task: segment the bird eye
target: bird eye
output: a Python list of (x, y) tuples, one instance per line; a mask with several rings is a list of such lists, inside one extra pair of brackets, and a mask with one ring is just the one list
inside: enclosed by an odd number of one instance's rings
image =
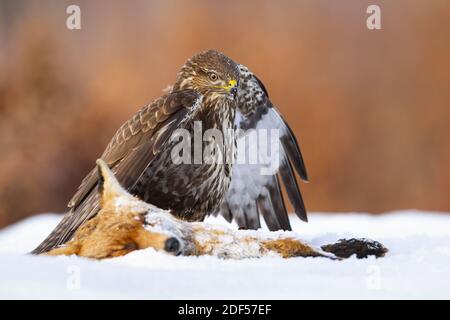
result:
[(208, 74), (210, 75), (209, 76), (210, 80), (215, 81), (219, 80), (218, 79), (218, 75), (212, 72)]

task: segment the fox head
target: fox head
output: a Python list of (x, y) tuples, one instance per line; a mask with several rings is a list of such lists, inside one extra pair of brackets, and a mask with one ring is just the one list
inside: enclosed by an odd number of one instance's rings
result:
[[(184, 240), (183, 222), (172, 216), (170, 212), (159, 208), (143, 201), (132, 195), (123, 189), (106, 163), (100, 159), (96, 161), (99, 178), (98, 186), (100, 209), (99, 218), (107, 212), (120, 216), (129, 217), (142, 223), (142, 231), (134, 237), (137, 248), (141, 249), (151, 247), (157, 250), (163, 250), (172, 254), (180, 255), (185, 247)], [(160, 227), (164, 225), (164, 230)]]

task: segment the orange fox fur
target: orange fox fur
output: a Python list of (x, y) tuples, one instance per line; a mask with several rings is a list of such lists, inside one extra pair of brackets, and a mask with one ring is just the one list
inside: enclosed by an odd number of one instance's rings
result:
[(62, 246), (49, 251), (46, 255), (77, 255), (90, 258), (99, 259), (121, 256), (137, 249), (152, 248), (173, 254), (192, 255), (212, 255), (224, 258), (253, 258), (273, 255), (286, 258), (299, 256), (306, 257), (315, 257), (320, 256), (335, 258), (333, 254), (328, 253), (304, 243), (291, 232), (277, 232), (238, 230), (209, 224), (201, 222), (188, 222), (177, 219), (168, 212), (140, 200), (126, 192), (119, 184), (113, 174), (102, 160), (96, 160), (101, 182), (99, 186), (101, 211), (95, 217), (82, 225), (69, 242)]

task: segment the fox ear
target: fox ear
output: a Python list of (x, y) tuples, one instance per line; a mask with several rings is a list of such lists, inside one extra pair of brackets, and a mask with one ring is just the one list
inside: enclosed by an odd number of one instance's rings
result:
[(115, 199), (116, 197), (127, 194), (123, 188), (122, 188), (112, 172), (107, 165), (102, 159), (98, 159), (96, 162), (99, 179), (98, 182), (98, 190), (100, 197), (100, 206), (103, 208), (107, 206), (109, 202)]

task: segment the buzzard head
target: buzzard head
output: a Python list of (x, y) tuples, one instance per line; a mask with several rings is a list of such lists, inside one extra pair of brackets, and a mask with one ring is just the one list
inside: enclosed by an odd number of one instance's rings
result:
[(213, 98), (221, 98), (226, 97), (231, 99), (235, 99), (237, 95), (239, 75), (238, 65), (235, 62), (220, 52), (213, 50), (208, 50), (195, 55), (189, 59), (181, 69), (177, 76), (177, 80), (172, 91), (191, 89), (204, 95)]

